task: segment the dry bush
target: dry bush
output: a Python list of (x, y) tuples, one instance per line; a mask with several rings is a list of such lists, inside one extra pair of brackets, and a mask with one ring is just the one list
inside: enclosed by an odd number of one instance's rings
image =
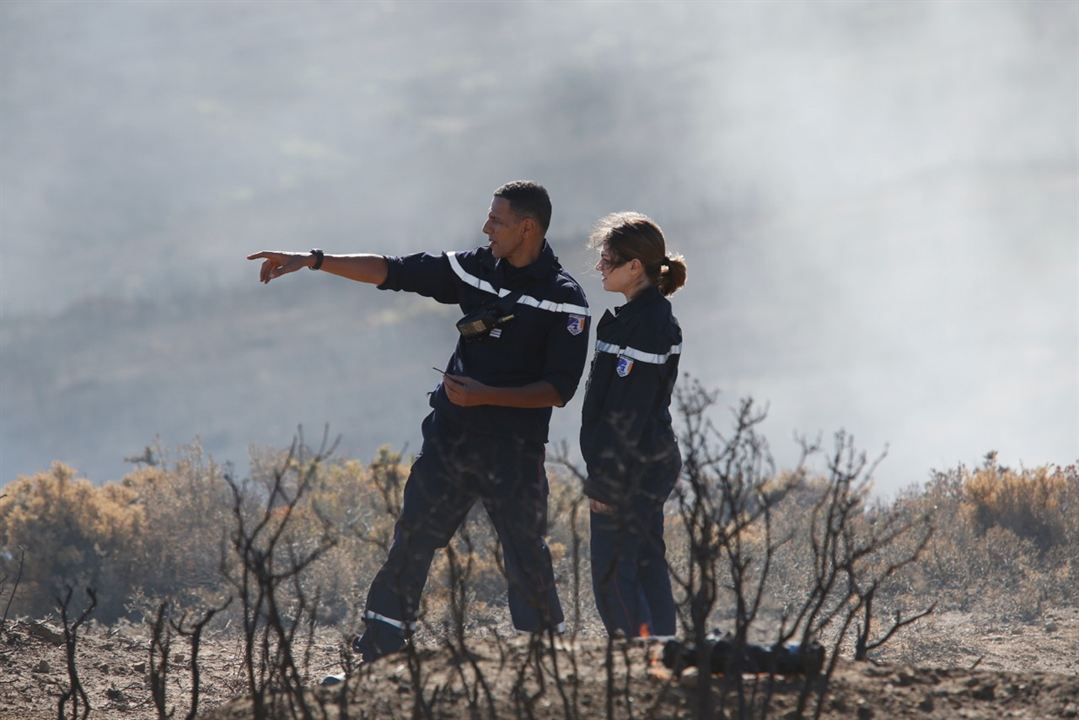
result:
[(183, 449), (172, 467), (150, 466), (135, 470), (118, 482), (96, 487), (59, 462), (48, 471), (16, 480), (0, 502), (0, 536), (0, 562), (5, 562), (12, 548), (26, 547), (25, 581), (13, 603), (13, 612), (34, 614), (52, 606), (51, 600), (66, 583), (101, 588), (97, 619), (106, 622), (148, 610), (154, 597), (171, 596), (190, 603), (219, 585), (218, 570), (222, 535), (227, 515), (226, 490), (219, 468), (204, 458), (198, 445)]
[[(780, 471), (762, 484), (763, 494), (779, 498), (771, 510), (767, 528), (763, 516), (740, 528), (739, 538), (744, 556), (753, 560), (747, 565), (747, 578), (751, 580), (766, 575), (757, 619), (750, 631), (750, 641), (765, 642), (773, 640), (783, 620), (813, 592), (818, 579), (818, 567), (813, 551), (814, 510), (828, 498), (834, 482), (825, 475)], [(845, 521), (849, 542), (863, 545), (886, 528), (922, 528), (920, 532), (898, 533), (857, 560), (855, 571), (860, 578), (876, 578), (880, 581), (873, 594), (874, 614), (887, 621), (898, 613), (905, 617), (922, 610), (928, 603), (926, 594), (915, 592), (907, 568), (888, 573), (888, 566), (901, 564), (917, 554), (931, 520), (923, 508), (882, 502), (871, 497), (868, 484), (853, 495), (854, 508)], [(681, 517), (669, 514), (667, 532), (668, 557), (675, 573), (686, 574), (690, 544)], [(737, 623), (737, 598), (732, 586), (718, 587), (715, 607), (708, 619), (708, 626), (729, 629)], [(855, 639), (851, 636), (843, 644), (844, 651), (853, 651)], [(820, 639), (830, 641), (833, 637), (827, 629)], [(767, 572), (762, 564), (766, 558), (768, 563)], [(675, 597), (681, 606), (685, 598)]]
[(296, 508), (287, 533), (289, 542), (298, 543), (320, 536), (324, 522), (336, 530), (338, 542), (306, 570), (302, 578), (302, 587), (312, 597), (318, 592), (321, 599), (319, 615), (324, 622), (338, 622), (345, 618), (378, 568), (379, 559), (370, 539), (386, 538), (392, 531), (392, 518), (377, 512), (379, 497), (371, 482), (372, 475), (380, 465), (400, 460), (383, 450), (373, 464), (368, 466), (354, 460), (324, 464), (313, 482), (312, 487)]
[(1074, 466), (1066, 468), (1044, 466), (1028, 470), (1017, 471), (998, 465), (995, 453), (989, 453), (983, 467), (972, 473), (960, 467), (963, 495), (961, 511), (983, 532), (995, 527), (1007, 529), (1018, 537), (1032, 541), (1041, 553), (1046, 553), (1057, 547), (1073, 545), (1079, 541), (1079, 514), (1075, 510), (1079, 495), (1079, 477)]
[(147, 607), (139, 608), (144, 616), (157, 599), (167, 597), (180, 606), (197, 604), (205, 600), (216, 601), (220, 584), (219, 571), (222, 545), (228, 523), (228, 489), (223, 468), (206, 455), (197, 443), (180, 449), (176, 458), (170, 464), (141, 468), (124, 477), (120, 482), (100, 486), (99, 493), (125, 500), (132, 508), (137, 507), (143, 520), (142, 531), (129, 537), (129, 552), (133, 564), (123, 586), (147, 598)]
[[(15, 548), (25, 548), (25, 568), (22, 582), (11, 605), (15, 614), (34, 614), (48, 611), (65, 584), (107, 588), (123, 583), (136, 563), (128, 552), (129, 539), (145, 533), (144, 518), (139, 508), (134, 508), (122, 499), (99, 492), (85, 478), (77, 478), (74, 469), (56, 462), (49, 471), (22, 478), (11, 484), (0, 504), (0, 542), (5, 551), (0, 556), (7, 563)], [(103, 595), (99, 612), (102, 620), (113, 620), (123, 613), (124, 595), (115, 592)]]
[(991, 452), (980, 469), (962, 467), (936, 474), (923, 490), (910, 489), (895, 502), (896, 507), (932, 513), (938, 529), (920, 563), (903, 574), (911, 593), (931, 593), (941, 598), (942, 608), (986, 612), (1005, 619), (1029, 621), (1039, 616), (1046, 604), (1074, 604), (1074, 588), (1079, 586), (1079, 561), (1074, 550), (1079, 544), (1079, 473), (1074, 465), (1066, 467), (1045, 466), (1017, 471), (999, 466)]
[[(181, 449), (173, 460), (158, 450), (159, 464), (141, 466), (120, 480), (96, 487), (59, 462), (50, 470), (12, 482), (0, 502), (0, 577), (15, 577), (25, 547), (25, 568), (11, 608), (13, 614), (33, 614), (52, 607), (52, 600), (65, 583), (102, 587), (96, 618), (109, 623), (124, 617), (141, 622), (150, 619), (162, 599), (178, 608), (220, 605), (225, 593), (221, 570), (235, 570), (235, 560), (223, 552), (227, 529), (232, 525), (227, 469), (213, 462), (197, 444)], [(319, 536), (326, 524), (335, 529), (338, 542), (303, 573), (301, 589), (310, 597), (320, 596), (319, 618), (323, 622), (342, 623), (362, 601), (368, 585), (384, 559), (391, 540), (408, 471), (401, 454), (383, 446), (369, 465), (355, 460), (322, 462), (307, 492), (293, 510), (285, 541), (300, 549)], [(507, 594), (495, 537), (479, 504), (466, 523), (478, 554), (471, 570), (469, 592), (481, 625), (502, 622)], [(286, 470), (286, 477), (302, 477), (301, 452), (291, 458), (277, 449), (254, 452), (242, 503), (249, 520), (256, 516), (275, 472)], [(436, 614), (449, 605), (446, 553), (438, 553), (427, 597)], [(551, 541), (552, 556), (557, 564), (568, 551), (563, 542)], [(568, 494), (571, 488), (554, 482), (551, 496)], [(572, 532), (557, 530), (560, 540), (571, 543)], [(461, 555), (466, 550), (457, 537), (454, 548)], [(552, 523), (557, 527), (562, 515), (552, 513)]]
[[(101, 588), (97, 620), (108, 623), (125, 616), (142, 621), (163, 597), (180, 608), (219, 605), (224, 596), (221, 576), (222, 544), (231, 521), (225, 472), (194, 445), (130, 473), (120, 481), (95, 487), (62, 464), (10, 484), (0, 499), (0, 577), (15, 578), (23, 547), (26, 561), (10, 609), (14, 615), (48, 612), (64, 583)], [(1079, 472), (1075, 466), (1012, 470), (999, 465), (991, 454), (983, 465), (937, 473), (923, 488), (911, 487), (886, 504), (866, 494), (849, 520), (852, 537), (864, 537), (882, 524), (931, 516), (936, 531), (917, 563), (887, 577), (874, 592), (875, 609), (882, 618), (923, 608), (927, 598), (939, 598), (941, 609), (990, 612), (1001, 618), (1031, 620), (1048, 605), (1071, 602), (1079, 584)], [(336, 530), (338, 542), (303, 573), (301, 588), (309, 597), (320, 597), (319, 621), (356, 627), (355, 613), (388, 548), (409, 468), (401, 454), (383, 447), (369, 464), (353, 460), (323, 462), (311, 488), (294, 511), (288, 538), (298, 547), (318, 536), (325, 521)], [(761, 477), (760, 497), (778, 496), (767, 533), (761, 521), (746, 524), (738, 534), (745, 558), (766, 558), (768, 537), (789, 539), (774, 546), (753, 639), (773, 637), (776, 624), (801, 600), (814, 580), (810, 535), (814, 508), (831, 487), (827, 477), (775, 472)], [(549, 544), (569, 626), (573, 634), (602, 635), (592, 601), (588, 559), (587, 507), (576, 478), (551, 471)], [(459, 533), (452, 545), (459, 558), (474, 554), (467, 573), (468, 628), (509, 629), (506, 589), (495, 536), (479, 505), (466, 522), (469, 547)], [(444, 626), (453, 608), (450, 560), (444, 552), (437, 554), (425, 597), (429, 631)], [(684, 521), (673, 502), (668, 505), (667, 542), (674, 573), (686, 576), (690, 549)], [(914, 552), (917, 535), (899, 536), (862, 561), (869, 572)], [(730, 587), (720, 582), (707, 626), (733, 627), (738, 600)], [(266, 451), (254, 458), (250, 488), (252, 509), (282, 452)], [(758, 576), (759, 566), (747, 565), (747, 579)], [(685, 607), (686, 595), (680, 588), (676, 600)]]
[(299, 717), (313, 718), (304, 689), (308, 682), (320, 589), (310, 594), (303, 584), (304, 573), (338, 542), (339, 533), (306, 499), (310, 491), (318, 485), (323, 462), (331, 453), (336, 443), (328, 443), (328, 427), (320, 447), (311, 454), (299, 437), (277, 464), (269, 467), (254, 461), (252, 477), (241, 481), (225, 476), (232, 498), (230, 510), (233, 522), (228, 537), (227, 564), (223, 557), (222, 572), (236, 598), (244, 636), (244, 668), (256, 718), (267, 718), (282, 706), (301, 711)]
[[(939, 610), (984, 611), (1004, 620), (1031, 621), (1038, 618), (1047, 605), (1074, 603), (1074, 589), (1079, 583), (1079, 477), (1076, 467), (1044, 466), (1020, 471), (999, 467), (991, 454), (984, 466), (974, 469), (963, 467), (935, 475), (924, 487), (910, 487), (888, 502), (866, 498), (863, 510), (851, 519), (851, 529), (861, 535), (886, 518), (907, 522), (926, 517), (935, 530), (917, 562), (888, 577), (875, 594), (876, 612), (884, 618), (924, 607), (928, 599), (937, 599)], [(787, 495), (773, 513), (773, 532), (792, 539), (775, 553), (763, 619), (774, 620), (803, 596), (812, 577), (808, 538), (812, 506), (828, 488), (824, 477), (808, 477)], [(898, 537), (866, 562), (877, 568), (911, 555), (920, 538), (915, 534)], [(712, 621), (721, 626), (733, 622), (732, 600), (722, 594)], [(763, 548), (758, 532), (748, 527), (743, 538), (751, 555), (762, 556)], [(680, 549), (685, 540), (679, 531), (673, 544)]]

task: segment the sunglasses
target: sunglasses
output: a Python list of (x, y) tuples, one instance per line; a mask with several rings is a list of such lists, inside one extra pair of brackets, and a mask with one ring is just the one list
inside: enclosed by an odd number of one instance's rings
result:
[(614, 269), (623, 265), (627, 262), (626, 260), (605, 254), (601, 254), (598, 264), (599, 267), (603, 269)]

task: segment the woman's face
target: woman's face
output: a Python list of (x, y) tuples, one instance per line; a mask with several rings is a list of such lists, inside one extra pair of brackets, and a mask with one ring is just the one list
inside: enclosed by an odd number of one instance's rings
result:
[(640, 261), (635, 259), (628, 261), (618, 257), (608, 246), (604, 247), (594, 268), (601, 273), (604, 290), (611, 292), (629, 293), (637, 288), (640, 283), (643, 272)]

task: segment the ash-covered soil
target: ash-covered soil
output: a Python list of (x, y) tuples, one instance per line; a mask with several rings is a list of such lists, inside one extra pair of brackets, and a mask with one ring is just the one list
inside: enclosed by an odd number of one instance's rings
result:
[[(320, 718), (608, 718), (693, 718), (698, 676), (694, 669), (676, 678), (657, 661), (658, 644), (614, 642), (609, 663), (607, 642), (591, 638), (557, 642), (555, 650), (536, 651), (524, 637), (501, 641), (489, 635), (466, 638), (468, 657), (436, 644), (418, 649), (411, 661), (402, 653), (358, 670), (343, 688), (318, 689), (317, 679), (340, 668), (340, 634), (326, 628), (315, 637), (307, 669), (312, 689), (304, 698)], [(889, 642), (875, 664), (840, 661), (823, 702), (822, 718), (961, 718), (993, 720), (1000, 718), (1079, 718), (1079, 607), (1052, 610), (1033, 622), (1002, 622), (986, 617), (953, 612), (936, 615)], [(91, 625), (80, 630), (76, 668), (90, 700), (92, 718), (150, 719), (158, 717), (149, 683), (149, 636), (143, 628), (127, 625), (105, 628)], [(55, 628), (22, 620), (9, 624), (0, 638), (0, 720), (56, 719), (58, 697), (69, 685), (64, 645)], [(217, 720), (254, 718), (254, 707), (245, 696), (243, 645), (238, 632), (229, 629), (206, 633), (199, 650), (200, 684), (198, 717)], [(177, 719), (187, 716), (191, 700), (190, 646), (174, 638), (165, 700)], [(745, 677), (746, 691), (770, 696), (769, 717), (788, 718), (797, 706), (803, 681)], [(738, 700), (722, 676), (711, 677), (717, 704), (731, 710)], [(283, 700), (271, 716), (291, 717)], [(807, 714), (811, 716), (817, 695), (810, 694)]]

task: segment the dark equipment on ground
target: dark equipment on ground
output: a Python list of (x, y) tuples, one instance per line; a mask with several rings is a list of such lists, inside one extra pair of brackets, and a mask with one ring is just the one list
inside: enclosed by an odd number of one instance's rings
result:
[[(824, 663), (825, 655), (824, 648), (815, 640), (805, 645), (795, 643), (770, 646), (748, 643), (739, 651), (731, 634), (722, 634), (717, 630), (712, 630), (706, 637), (707, 655), (710, 659), (710, 672), (717, 674), (727, 674), (733, 672), (784, 675), (801, 675), (814, 676), (820, 673)], [(698, 664), (698, 653), (695, 643), (673, 639), (666, 642), (662, 655), (663, 664), (676, 673)]]

